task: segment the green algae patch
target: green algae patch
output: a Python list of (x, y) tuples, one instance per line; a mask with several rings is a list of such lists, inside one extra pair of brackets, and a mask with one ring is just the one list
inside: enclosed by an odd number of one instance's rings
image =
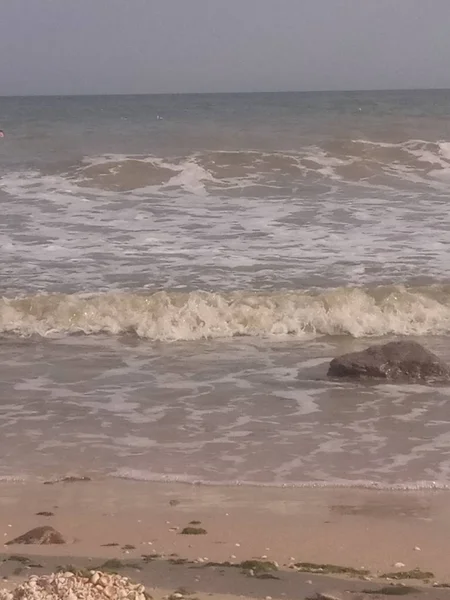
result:
[(20, 555), (10, 555), (7, 559), (8, 561), (17, 562), (21, 563), (22, 564), (27, 565), (32, 561), (28, 557)]
[(423, 571), (418, 568), (408, 571), (391, 572), (383, 574), (379, 577), (387, 579), (400, 580), (409, 579), (422, 580), (426, 581), (434, 578), (434, 573), (430, 572)]
[(169, 558), (168, 561), (170, 564), (175, 565), (182, 565), (186, 564), (190, 562), (188, 559), (184, 558), (177, 557), (175, 558)]
[(207, 534), (207, 532), (204, 528), (188, 526), (183, 529), (180, 533), (183, 535), (202, 535)]
[(101, 571), (112, 574), (117, 574), (120, 569), (129, 568), (137, 570), (141, 570), (139, 565), (135, 563), (126, 563), (114, 558), (106, 561), (101, 565), (93, 569), (93, 570), (97, 571)]
[(340, 575), (338, 574), (353, 576), (357, 577), (371, 574), (368, 570), (331, 564), (323, 564), (304, 562), (300, 562), (293, 565), (294, 569), (300, 572), (305, 572), (321, 574), (325, 574)]
[(229, 561), (219, 562), (210, 561), (206, 563), (202, 565), (201, 564), (202, 568), (211, 567), (215, 568), (230, 567), (237, 567), (238, 565)]
[(151, 554), (142, 554), (141, 557), (143, 561), (143, 562), (148, 563), (152, 562), (158, 559), (162, 558), (162, 556), (161, 554), (153, 553)]
[[(278, 571), (276, 564), (271, 561), (253, 559), (251, 560), (247, 560), (242, 562), (236, 565), (246, 572), (250, 572), (256, 577), (260, 578), (264, 575), (271, 575), (273, 571)], [(271, 578), (270, 576), (265, 578)]]

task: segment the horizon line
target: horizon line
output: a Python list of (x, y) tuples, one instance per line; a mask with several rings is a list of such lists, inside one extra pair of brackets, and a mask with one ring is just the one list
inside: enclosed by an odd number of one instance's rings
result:
[(276, 91), (272, 90), (248, 91), (192, 92), (108, 92), (82, 93), (55, 93), (45, 94), (41, 93), (31, 94), (0, 94), (0, 98), (36, 98), (67, 97), (101, 97), (110, 96), (114, 97), (147, 96), (179, 96), (212, 95), (245, 95), (268, 94), (299, 94), (364, 93), (387, 92), (408, 92), (431, 91), (450, 91), (450, 87), (416, 87), (408, 88), (377, 88), (345, 89), (292, 90), (282, 90)]

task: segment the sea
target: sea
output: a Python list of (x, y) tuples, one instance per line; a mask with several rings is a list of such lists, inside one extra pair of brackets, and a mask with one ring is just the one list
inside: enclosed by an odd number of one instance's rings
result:
[(0, 201), (0, 479), (46, 480), (68, 475), (210, 484), (272, 486), (352, 486), (402, 489), (450, 487), (450, 385), (336, 381), (326, 378), (329, 361), (339, 354), (400, 338), (418, 341), (450, 363), (450, 90), (223, 94), (0, 98)]

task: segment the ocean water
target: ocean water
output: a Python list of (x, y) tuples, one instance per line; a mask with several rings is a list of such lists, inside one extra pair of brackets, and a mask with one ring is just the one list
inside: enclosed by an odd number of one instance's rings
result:
[(328, 381), (327, 365), (335, 355), (393, 339), (414, 338), (450, 362), (450, 91), (344, 93), (0, 98), (0, 126), (5, 132), (0, 147), (0, 478), (46, 479), (70, 474), (211, 483), (274, 485), (352, 485), (405, 488), (450, 486), (450, 386), (371, 384)]

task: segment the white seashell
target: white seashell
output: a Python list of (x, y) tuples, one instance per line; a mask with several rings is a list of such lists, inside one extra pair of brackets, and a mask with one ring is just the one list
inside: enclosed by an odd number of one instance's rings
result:
[(109, 585), (110, 586), (106, 586), (103, 591), (104, 595), (108, 597), (108, 598), (112, 598), (115, 593), (116, 593), (113, 587)]
[(394, 565), (395, 568), (402, 568), (406, 566), (404, 563), (400, 562), (396, 562)]
[(90, 582), (94, 585), (96, 585), (98, 582), (100, 578), (100, 574), (97, 572), (93, 572), (92, 577), (91, 575)]

